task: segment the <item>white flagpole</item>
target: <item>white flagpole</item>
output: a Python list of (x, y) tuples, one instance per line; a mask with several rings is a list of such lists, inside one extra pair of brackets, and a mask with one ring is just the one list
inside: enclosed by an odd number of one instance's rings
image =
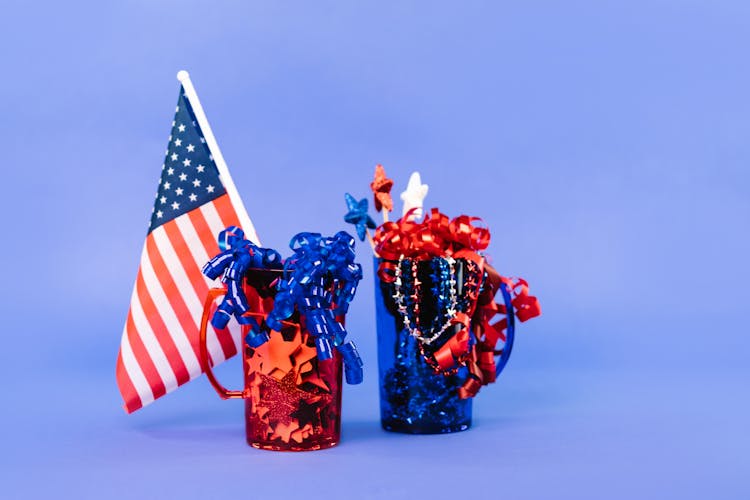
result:
[(194, 87), (187, 71), (182, 70), (177, 73), (177, 78), (180, 82), (189, 101), (217, 168), (228, 195), (237, 213), (241, 226), (249, 240), (260, 246), (260, 242), (252, 222), (247, 212), (243, 202), (235, 186), (217, 142), (213, 134)]

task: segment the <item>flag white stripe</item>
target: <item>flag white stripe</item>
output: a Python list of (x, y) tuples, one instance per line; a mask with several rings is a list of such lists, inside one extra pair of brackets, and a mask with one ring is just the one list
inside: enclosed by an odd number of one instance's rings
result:
[(213, 203), (203, 204), (199, 209), (201, 213), (202, 213), (213, 234), (219, 235), (217, 234), (226, 228), (225, 227), (215, 206)]
[(131, 303), (131, 311), (132, 317), (136, 330), (148, 353), (164, 385), (167, 393), (178, 386), (175, 375), (168, 361), (166, 356), (149, 324), (141, 305), (139, 295), (135, 294)]
[(230, 321), (228, 327), (231, 333), (232, 339), (233, 340), (238, 353), (242, 353), (243, 346), (242, 337), (242, 325), (241, 325), (235, 321)]
[[(208, 262), (209, 258), (191, 221), (187, 213), (175, 218), (174, 221), (188, 246), (194, 261), (197, 263), (203, 263)], [(215, 283), (203, 275), (203, 277), (209, 288)], [(200, 269), (202, 265), (196, 264)]]
[[(196, 263), (206, 263), (209, 259), (208, 255), (187, 214), (183, 214), (174, 220), (193, 258)], [(217, 365), (226, 359), (220, 342), (214, 328), (209, 325), (207, 332), (207, 346), (213, 365)], [(214, 282), (201, 273), (201, 274), (209, 289), (217, 285)], [(202, 312), (202, 301), (200, 306), (197, 310)]]
[[(243, 338), (242, 333), (242, 326), (232, 317), (228, 323), (227, 328), (230, 332), (231, 338), (238, 353), (242, 353), (243, 344), (240, 340)], [(221, 297), (215, 300), (214, 305), (218, 307), (221, 301)], [(209, 323), (209, 330), (211, 327)]]
[[(193, 350), (187, 335), (179, 321), (156, 275), (148, 255), (145, 252), (141, 264), (141, 269), (146, 288), (166, 328), (176, 347), (183, 362), (192, 378), (200, 374), (200, 363)], [(153, 235), (158, 231), (163, 232), (163, 227), (160, 227), (151, 233)], [(168, 261), (162, 252), (162, 259)]]
[[(161, 225), (151, 233), (155, 243), (179, 292), (189, 311), (195, 325), (199, 329), (202, 316), (203, 303), (200, 299), (177, 255), (171, 241)], [(183, 357), (189, 372), (191, 380), (202, 373), (200, 363), (193, 350), (188, 339), (188, 346), (192, 357)], [(213, 360), (214, 353), (217, 348), (222, 349), (214, 334), (207, 332), (207, 344)], [(211, 337), (214, 341), (212, 346)]]
[(121, 343), (121, 358), (125, 369), (139, 397), (142, 407), (154, 401), (153, 392), (141, 368), (136, 359), (131, 347), (125, 326), (123, 333)]
[[(213, 234), (218, 235), (225, 227), (215, 206), (213, 203), (201, 205), (200, 209)], [(238, 352), (241, 352), (241, 326), (233, 318), (228, 325), (229, 331), (232, 339), (236, 347)]]

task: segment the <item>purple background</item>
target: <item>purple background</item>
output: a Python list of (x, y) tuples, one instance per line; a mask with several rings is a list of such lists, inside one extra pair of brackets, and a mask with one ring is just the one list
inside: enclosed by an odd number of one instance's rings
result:
[[(0, 141), (2, 148), (4, 263), (2, 379), (2, 481), (4, 497), (115, 497), (308, 498), (309, 494), (361, 498), (459, 497), (538, 498), (748, 498), (748, 293), (750, 242), (750, 68), (750, 3), (743, 1), (554, 1), (437, 3), (327, 2), (118, 2), (24, 2), (4, 1), (0, 23)], [(427, 206), (482, 216), (493, 231), (492, 256), (501, 272), (526, 277), (543, 303), (544, 316), (521, 326), (514, 355), (498, 384), (482, 390), (475, 403), (475, 427), (468, 432), (442, 436), (397, 436), (379, 430), (371, 257), (365, 245), (359, 250), (367, 274), (347, 323), (366, 360), (366, 383), (345, 389), (343, 443), (332, 451), (282, 455), (250, 449), (243, 441), (242, 403), (220, 401), (204, 377), (129, 417), (122, 412), (114, 378), (114, 364), (178, 92), (175, 72), (189, 69), (226, 160), (264, 244), (283, 250), (290, 236), (301, 229), (331, 233), (343, 228), (344, 191), (365, 197), (375, 162), (384, 164), (401, 192), (411, 171), (419, 168), (430, 187)], [(218, 373), (229, 386), (240, 384), (239, 364), (230, 361)]]

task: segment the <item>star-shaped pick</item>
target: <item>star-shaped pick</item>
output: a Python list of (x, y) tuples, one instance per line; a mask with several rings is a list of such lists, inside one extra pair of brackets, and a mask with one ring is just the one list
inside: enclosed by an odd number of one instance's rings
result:
[(377, 225), (367, 212), (368, 210), (368, 200), (364, 198), (358, 202), (351, 194), (347, 193), (345, 195), (348, 211), (344, 218), (345, 222), (355, 225), (358, 237), (363, 242), (365, 238), (366, 228), (375, 229)]
[(410, 176), (406, 190), (400, 194), (403, 202), (403, 210), (402, 215), (406, 216), (410, 210), (415, 209), (408, 218), (410, 220), (418, 219), (422, 217), (423, 213), (423, 201), (428, 192), (429, 186), (425, 184), (422, 184), (419, 172), (414, 172)]
[(382, 211), (384, 209), (388, 210), (389, 212), (393, 210), (393, 203), (390, 192), (394, 183), (392, 179), (388, 178), (382, 165), (378, 164), (375, 169), (374, 179), (370, 186), (373, 192), (375, 207), (378, 212)]

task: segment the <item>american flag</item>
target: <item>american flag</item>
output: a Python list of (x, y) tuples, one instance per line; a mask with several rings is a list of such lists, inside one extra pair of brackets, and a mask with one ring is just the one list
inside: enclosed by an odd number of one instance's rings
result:
[[(257, 236), (234, 186), (191, 83), (185, 72), (177, 74), (182, 83), (155, 202), (117, 358), (116, 377), (126, 410), (129, 414), (202, 374), (199, 358), (199, 328), (204, 300), (212, 283), (201, 272), (201, 267), (219, 251), (216, 236), (224, 228), (231, 225), (241, 226), (249, 239), (259, 244)], [(225, 330), (209, 330), (207, 344), (212, 363), (216, 365), (238, 353), (241, 340), (239, 326), (234, 322)]]

